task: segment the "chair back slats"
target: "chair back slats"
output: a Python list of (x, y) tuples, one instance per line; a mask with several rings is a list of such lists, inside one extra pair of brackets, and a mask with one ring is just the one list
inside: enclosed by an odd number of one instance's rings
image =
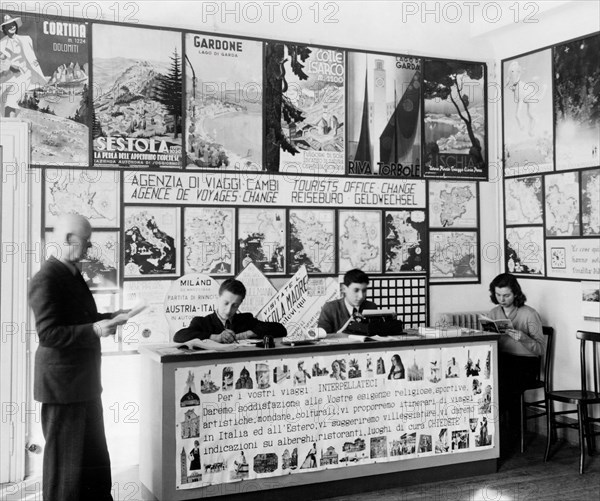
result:
[(598, 381), (599, 365), (598, 361), (597, 346), (600, 342), (600, 333), (588, 331), (577, 331), (577, 338), (580, 339), (580, 352), (581, 374), (581, 388), (583, 392), (588, 392), (588, 386), (587, 382), (588, 378), (587, 360), (586, 353), (586, 342), (588, 341), (592, 343), (592, 376), (593, 386), (592, 391), (598, 394), (600, 389)]
[(546, 351), (544, 359), (544, 383), (545, 391), (549, 393), (551, 386), (550, 382), (551, 380), (551, 365), (553, 346), (553, 342), (554, 328), (547, 326), (542, 326), (543, 333), (547, 340), (546, 345)]

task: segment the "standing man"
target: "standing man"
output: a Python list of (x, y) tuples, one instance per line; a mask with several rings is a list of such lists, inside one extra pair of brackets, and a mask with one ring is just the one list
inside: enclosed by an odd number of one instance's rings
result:
[(334, 333), (343, 331), (352, 320), (358, 317), (363, 310), (368, 309), (377, 309), (377, 305), (370, 301), (366, 300), (366, 293), (369, 283), (369, 277), (362, 270), (354, 269), (349, 271), (344, 275), (343, 294), (344, 298), (337, 300), (331, 301), (325, 304), (322, 309), (318, 321), (318, 327), (322, 328), (328, 333)]
[(105, 435), (101, 397), (101, 351), (100, 338), (114, 335), (117, 327), (127, 321), (126, 313), (99, 314), (94, 299), (76, 265), (85, 255), (91, 244), (92, 227), (85, 217), (69, 213), (59, 218), (54, 230), (54, 242), (58, 251), (56, 256), (51, 256), (32, 279), (29, 288), (29, 303), (34, 313), (39, 343), (35, 358), (34, 399), (42, 403), (42, 429), (46, 442), (43, 461), (43, 497), (45, 501), (78, 501), (83, 500), (112, 501), (110, 461)]

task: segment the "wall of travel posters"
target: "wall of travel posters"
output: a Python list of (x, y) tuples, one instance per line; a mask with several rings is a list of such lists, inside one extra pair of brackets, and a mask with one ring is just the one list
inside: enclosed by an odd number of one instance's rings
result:
[[(600, 91), (600, 71), (595, 63), (600, 53), (600, 34), (594, 34), (503, 61), (504, 161), (505, 234), (506, 242), (505, 263), (507, 271), (523, 276), (567, 280), (590, 280), (599, 271), (598, 240), (600, 217), (599, 181), (600, 177), (600, 134), (599, 105), (596, 97)], [(554, 128), (550, 126), (550, 97), (553, 103)]]

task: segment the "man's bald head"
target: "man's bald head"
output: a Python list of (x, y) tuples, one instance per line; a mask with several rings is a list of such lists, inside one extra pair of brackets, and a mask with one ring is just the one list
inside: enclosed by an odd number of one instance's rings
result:
[(54, 230), (54, 243), (62, 249), (61, 255), (57, 256), (61, 261), (76, 262), (82, 259), (91, 245), (90, 240), (92, 229), (88, 219), (83, 216), (76, 214), (63, 214), (57, 220)]

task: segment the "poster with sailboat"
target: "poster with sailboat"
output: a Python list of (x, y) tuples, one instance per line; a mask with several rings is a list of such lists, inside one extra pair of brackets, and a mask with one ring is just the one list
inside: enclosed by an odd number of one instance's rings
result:
[(89, 162), (89, 89), (88, 70), (89, 24), (78, 20), (18, 15), (14, 13), (0, 12), (2, 31), (0, 35), (0, 117), (5, 118), (15, 118), (29, 122), (31, 126), (31, 163), (35, 165), (87, 166)]
[(420, 91), (421, 60), (418, 58), (358, 52), (348, 52), (348, 103), (347, 174), (393, 177), (421, 177), (420, 103)]
[(424, 177), (433, 178), (479, 179), (488, 180), (486, 124), (486, 65), (481, 63), (425, 59), (423, 65), (424, 131)]
[(93, 24), (93, 73), (94, 91), (92, 131), (93, 135), (94, 166), (161, 167), (182, 167), (181, 126), (182, 102), (181, 33), (164, 30), (153, 30), (113, 25)]

